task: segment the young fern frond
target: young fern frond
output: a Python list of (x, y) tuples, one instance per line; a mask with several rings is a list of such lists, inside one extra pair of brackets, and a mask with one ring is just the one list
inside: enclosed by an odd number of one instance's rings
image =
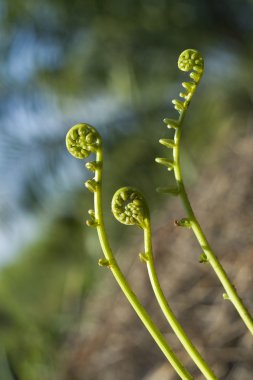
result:
[[(66, 137), (66, 144), (67, 148), (72, 155), (79, 159), (85, 159), (93, 152), (96, 156), (96, 160), (91, 162), (86, 163), (86, 167), (95, 174), (94, 178), (85, 182), (86, 188), (94, 194), (94, 209), (88, 211), (90, 218), (86, 223), (88, 226), (96, 228), (103, 253), (105, 257), (98, 260), (98, 264), (103, 267), (109, 268), (114, 276), (120, 287), (146, 328), (182, 380), (192, 380), (193, 378), (180, 361), (170, 347), (163, 336), (154, 323), (134, 293), (119, 267), (115, 257), (111, 249), (105, 229), (103, 216), (102, 203), (102, 174), (103, 158), (102, 141), (101, 137), (94, 127), (87, 124), (77, 124), (71, 128)], [(117, 207), (128, 198), (128, 192), (120, 192), (118, 201), (115, 205), (115, 211), (120, 219), (132, 223), (134, 222), (142, 228), (145, 224), (145, 217), (141, 218), (140, 213), (140, 209), (143, 213), (145, 208), (142, 202), (142, 198), (135, 197), (133, 200), (131, 197), (132, 207), (127, 207), (125, 218), (117, 212)], [(129, 219), (129, 213), (131, 214)]]
[(135, 225), (142, 228), (144, 232), (144, 245), (145, 251), (139, 255), (141, 261), (146, 263), (151, 284), (159, 305), (172, 329), (192, 359), (206, 378), (206, 379), (211, 380), (217, 379), (212, 370), (208, 366), (183, 329), (169, 305), (163, 292), (159, 281), (155, 267), (152, 245), (150, 219), (148, 206), (146, 201), (142, 194), (136, 189), (129, 187), (125, 187), (118, 190), (114, 195), (112, 201), (112, 211), (116, 219), (120, 222), (127, 225)]
[[(204, 70), (204, 62), (203, 58), (199, 52), (193, 49), (188, 49), (181, 53), (178, 60), (178, 65), (179, 69), (186, 72), (190, 72), (189, 76), (194, 81), (187, 82), (183, 82), (182, 85), (186, 91), (184, 92), (180, 92), (179, 96), (184, 99), (184, 101), (176, 99), (171, 100), (179, 114), (179, 118), (177, 120), (166, 118), (163, 120), (169, 129), (174, 129), (175, 131), (174, 140), (160, 139), (159, 142), (163, 145), (170, 149), (172, 149), (174, 154), (176, 152), (181, 134), (181, 126), (182, 122), (191, 100), (195, 92)], [(177, 156), (173, 154), (173, 161), (169, 160), (166, 158), (156, 158), (155, 161), (160, 164), (167, 166), (168, 170), (171, 171), (176, 169)], [(173, 190), (172, 192), (174, 195), (178, 195), (180, 191), (179, 187), (177, 192)], [(180, 183), (176, 184), (180, 186)], [(169, 192), (171, 191), (163, 191), (165, 192)]]
[(147, 204), (144, 198), (141, 193), (137, 190), (133, 188), (127, 187), (123, 187), (116, 191), (113, 197), (112, 202), (112, 212), (116, 219), (121, 223), (128, 225), (136, 225), (144, 230), (149, 220), (149, 212)]
[[(161, 144), (172, 151), (173, 159), (163, 158), (156, 158), (156, 162), (164, 166), (175, 174), (176, 186), (172, 187), (158, 187), (157, 192), (172, 194), (180, 197), (186, 212), (186, 217), (175, 221), (175, 225), (192, 229), (202, 249), (202, 253), (199, 260), (200, 263), (209, 263), (213, 268), (226, 292), (223, 297), (230, 300), (234, 305), (249, 330), (253, 333), (253, 322), (252, 318), (236, 292), (235, 288), (228, 278), (223, 268), (211, 248), (200, 226), (191, 206), (183, 181), (180, 163), (180, 143), (182, 131), (182, 124), (187, 110), (204, 71), (204, 61), (200, 53), (193, 49), (187, 49), (179, 56), (178, 65), (179, 69), (188, 73), (191, 80), (182, 83), (184, 90), (179, 93), (181, 100), (175, 99), (172, 102), (179, 115), (178, 119), (165, 118), (164, 121), (168, 128), (174, 130), (174, 139), (168, 139), (164, 138), (159, 140)], [(99, 265), (110, 269), (123, 292), (141, 320), (153, 338), (182, 380), (189, 380), (193, 378), (172, 350), (134, 293), (120, 269), (109, 243), (104, 223), (102, 204), (102, 184), (103, 150), (101, 137), (95, 128), (87, 124), (80, 123), (72, 127), (66, 137), (66, 144), (69, 151), (73, 156), (79, 159), (86, 159), (92, 152), (96, 156), (95, 161), (88, 161), (85, 166), (88, 170), (94, 174), (93, 178), (86, 181), (85, 186), (94, 196), (94, 209), (88, 210), (89, 218), (86, 222), (87, 226), (96, 228), (101, 247), (105, 257), (98, 260)], [(175, 333), (192, 359), (206, 378), (210, 380), (216, 380), (215, 375), (207, 365), (182, 328), (172, 311), (162, 291), (157, 275), (154, 262), (151, 237), (150, 217), (147, 203), (141, 193), (133, 188), (125, 187), (118, 190), (114, 195), (112, 201), (112, 211), (116, 219), (120, 222), (127, 225), (136, 225), (144, 231), (144, 252), (140, 254), (140, 260), (146, 264), (153, 290), (161, 309)]]
[(66, 139), (66, 145), (69, 152), (76, 158), (80, 159), (84, 159), (88, 157), (92, 153), (97, 153), (98, 149), (102, 145), (102, 141), (101, 137), (95, 128), (87, 124), (81, 123), (72, 127), (67, 134)]
[[(230, 281), (222, 266), (212, 250), (200, 226), (191, 206), (184, 184), (181, 171), (180, 158), (180, 144), (182, 129), (182, 124), (188, 107), (203, 73), (204, 66), (204, 62), (200, 53), (192, 49), (188, 49), (179, 55), (178, 66), (180, 70), (190, 72), (189, 76), (194, 82), (183, 82), (183, 86), (187, 91), (184, 93), (180, 92), (180, 97), (185, 99), (185, 101), (171, 100), (179, 114), (178, 120), (164, 119), (165, 124), (170, 128), (175, 128), (174, 139), (174, 143), (167, 147), (172, 149), (173, 153), (173, 170), (177, 186), (173, 193), (180, 196), (184, 207), (187, 214), (187, 218), (184, 218), (179, 221), (176, 221), (176, 225), (192, 229), (201, 247), (203, 252), (200, 258), (199, 262), (208, 262), (212, 267), (223, 286), (226, 292), (226, 299), (229, 299), (233, 303), (239, 314), (251, 333), (253, 334), (253, 321), (248, 311), (239, 297), (233, 285)], [(167, 159), (158, 158), (156, 162), (163, 164)], [(171, 191), (165, 191), (163, 192), (171, 193)], [(164, 145), (162, 140), (159, 142)]]

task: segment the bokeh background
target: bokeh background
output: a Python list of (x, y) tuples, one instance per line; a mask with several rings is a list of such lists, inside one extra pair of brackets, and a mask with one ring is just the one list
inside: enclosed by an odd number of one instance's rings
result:
[(171, 135), (161, 119), (176, 116), (170, 100), (177, 97), (186, 76), (177, 70), (177, 57), (185, 48), (196, 48), (202, 52), (206, 63), (204, 76), (185, 120), (182, 148), (182, 160), (186, 182), (196, 211), (211, 242), (239, 292), (252, 312), (253, 308), (253, 236), (252, 232), (253, 204), (253, 148), (253, 4), (251, 0), (201, 0), (42, 0), (0, 0), (0, 177), (0, 379), (7, 380), (139, 380), (178, 379), (144, 329), (118, 289), (108, 270), (98, 267), (97, 262), (102, 255), (95, 232), (85, 226), (87, 211), (92, 206), (92, 197), (82, 185), (88, 175), (82, 162), (70, 157), (65, 148), (65, 135), (69, 128), (78, 122), (87, 122), (97, 127), (103, 138), (105, 151), (104, 188), (105, 218), (112, 245), (123, 268), (134, 288), (170, 343), (198, 380), (202, 378), (185, 354), (161, 315), (152, 296), (145, 269), (138, 260), (137, 253), (143, 249), (140, 231), (118, 225), (110, 214), (110, 199), (117, 188), (127, 185), (138, 187), (145, 195), (150, 205), (154, 234), (154, 245), (158, 270), (164, 289), (173, 309), (195, 343), (216, 371), (219, 379), (252, 380), (253, 366), (252, 344), (249, 335), (230, 304), (222, 299), (222, 290), (211, 269), (198, 263), (199, 249), (191, 233), (174, 227), (173, 220), (185, 216), (178, 199), (157, 194), (155, 188), (173, 183), (173, 177), (154, 162), (154, 158), (168, 153), (158, 143), (159, 138)]

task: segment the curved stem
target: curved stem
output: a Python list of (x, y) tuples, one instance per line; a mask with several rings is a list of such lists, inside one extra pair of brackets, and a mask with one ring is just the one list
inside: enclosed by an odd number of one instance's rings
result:
[(146, 227), (144, 230), (144, 237), (145, 253), (147, 258), (147, 262), (146, 260), (149, 275), (152, 286), (154, 292), (158, 302), (164, 314), (172, 329), (175, 333), (182, 344), (192, 359), (206, 378), (206, 379), (211, 380), (218, 379), (201, 356), (185, 332), (171, 309), (161, 288), (156, 271), (155, 267), (152, 247), (151, 234), (151, 230), (149, 221), (146, 221)]
[(98, 221), (97, 232), (102, 249), (106, 259), (108, 261), (106, 265), (110, 268), (118, 284), (139, 317), (159, 347), (173, 367), (180, 377), (184, 380), (189, 380), (194, 379), (185, 368), (170, 347), (146, 311), (137, 298), (120, 269), (110, 247), (105, 229), (103, 218), (101, 186), (102, 178), (102, 164), (103, 160), (102, 153), (102, 149), (99, 149), (96, 158), (98, 165), (98, 167), (95, 173), (95, 179), (98, 184), (97, 190), (94, 194), (94, 205), (95, 217)]
[(180, 161), (180, 149), (181, 127), (185, 114), (185, 112), (182, 112), (179, 119), (179, 128), (175, 131), (174, 140), (175, 146), (173, 149), (174, 165), (175, 163), (174, 170), (175, 178), (177, 182), (178, 186), (179, 194), (181, 198), (183, 204), (188, 217), (190, 219), (191, 227), (208, 261), (212, 267), (223, 286), (227, 294), (228, 299), (232, 302), (245, 324), (251, 333), (253, 335), (253, 320), (247, 309), (244, 305), (242, 301), (238, 296), (235, 288), (229, 279), (221, 264), (211, 248), (194, 213), (184, 186), (181, 170)]

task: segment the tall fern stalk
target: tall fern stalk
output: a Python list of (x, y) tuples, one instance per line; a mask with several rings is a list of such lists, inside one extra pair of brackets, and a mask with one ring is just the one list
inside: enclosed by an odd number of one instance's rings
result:
[(204, 62), (202, 57), (198, 51), (192, 49), (188, 49), (181, 54), (178, 61), (178, 66), (180, 70), (190, 72), (190, 76), (193, 81), (181, 83), (186, 90), (186, 93), (180, 93), (180, 97), (185, 101), (177, 100), (171, 101), (179, 114), (179, 120), (163, 119), (168, 127), (175, 129), (174, 138), (168, 145), (168, 140), (161, 139), (160, 143), (173, 150), (173, 161), (157, 157), (156, 161), (161, 164), (167, 165), (168, 169), (174, 171), (175, 178), (177, 183), (177, 187), (173, 189), (158, 189), (158, 190), (179, 195), (188, 217), (176, 222), (178, 225), (187, 227), (192, 229), (203, 251), (201, 256), (201, 260), (210, 264), (218, 277), (226, 292), (223, 298), (228, 299), (232, 302), (248, 329), (253, 335), (253, 320), (247, 309), (237, 294), (235, 288), (229, 279), (221, 264), (211, 248), (192, 209), (184, 184), (181, 170), (180, 159), (180, 143), (182, 131), (182, 124), (190, 102), (203, 73), (204, 67)]
[[(94, 196), (94, 209), (88, 211), (90, 219), (86, 221), (88, 226), (96, 228), (101, 247), (105, 257), (99, 260), (99, 265), (110, 269), (121, 289), (144, 325), (181, 379), (186, 380), (194, 379), (175, 354), (134, 293), (121, 270), (110, 246), (104, 223), (102, 201), (102, 179), (103, 159), (102, 138), (94, 127), (82, 123), (72, 127), (68, 133), (66, 139), (67, 148), (72, 155), (79, 159), (86, 159), (91, 153), (95, 154), (96, 159), (86, 163), (86, 168), (94, 174), (94, 178), (86, 181), (85, 186)], [(200, 226), (191, 206), (183, 181), (180, 162), (180, 144), (183, 120), (191, 100), (203, 73), (204, 67), (204, 62), (200, 52), (189, 48), (179, 56), (178, 64), (179, 70), (189, 72), (191, 81), (181, 83), (186, 91), (180, 93), (181, 100), (174, 99), (172, 103), (179, 114), (179, 119), (164, 119), (166, 125), (174, 130), (174, 139), (160, 139), (159, 143), (172, 150), (173, 159), (161, 158), (156, 158), (156, 162), (163, 165), (170, 171), (174, 172), (176, 183), (175, 188), (159, 188), (158, 191), (180, 196), (186, 212), (187, 217), (175, 222), (179, 226), (186, 227), (192, 229), (203, 251), (200, 261), (209, 263), (216, 273), (226, 292), (224, 298), (228, 299), (233, 303), (242, 319), (253, 335), (253, 320), (226, 274), (222, 266), (212, 250)], [(155, 267), (152, 247), (149, 208), (143, 196), (137, 189), (129, 187), (123, 187), (114, 194), (112, 201), (112, 213), (118, 221), (126, 225), (136, 225), (144, 231), (144, 252), (140, 254), (140, 260), (146, 264), (151, 284), (160, 307), (174, 332), (190, 356), (207, 380), (216, 380), (217, 378), (193, 344), (183, 329), (172, 310), (161, 288)]]
[(122, 223), (128, 225), (136, 225), (144, 230), (144, 245), (145, 251), (139, 255), (142, 262), (146, 263), (151, 284), (159, 305), (172, 329), (180, 341), (191, 358), (202, 372), (206, 379), (211, 380), (217, 379), (213, 372), (209, 367), (193, 344), (180, 324), (168, 303), (160, 285), (155, 266), (152, 245), (150, 220), (148, 207), (147, 203), (141, 193), (136, 189), (128, 187), (125, 187), (118, 190), (115, 194), (112, 201), (112, 211), (116, 219)]
[(165, 339), (135, 295), (125, 277), (120, 269), (115, 257), (111, 249), (105, 229), (103, 216), (102, 203), (102, 169), (103, 161), (102, 140), (95, 128), (87, 124), (77, 124), (71, 128), (66, 137), (66, 144), (69, 151), (74, 157), (81, 159), (87, 158), (91, 152), (96, 154), (96, 161), (86, 163), (87, 169), (95, 173), (94, 178), (85, 182), (85, 186), (94, 194), (94, 210), (89, 210), (90, 219), (86, 222), (88, 226), (96, 228), (103, 253), (105, 258), (99, 260), (99, 265), (110, 269), (118, 284), (144, 325), (181, 379), (186, 380), (194, 379), (186, 369), (168, 344)]

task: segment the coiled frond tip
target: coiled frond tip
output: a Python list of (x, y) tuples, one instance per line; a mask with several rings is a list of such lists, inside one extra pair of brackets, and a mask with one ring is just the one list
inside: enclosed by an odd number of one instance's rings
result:
[(80, 123), (73, 126), (68, 132), (66, 136), (66, 145), (69, 152), (71, 154), (76, 158), (80, 159), (84, 159), (88, 157), (91, 152), (96, 153), (102, 142), (101, 137), (95, 128), (87, 124), (83, 123)]
[(193, 71), (190, 75), (190, 76), (195, 82), (199, 81), (203, 73), (204, 67), (204, 60), (200, 52), (194, 49), (187, 49), (180, 54), (178, 61), (178, 67), (181, 71), (185, 71), (188, 72), (193, 70)]
[(147, 204), (142, 194), (137, 190), (133, 188), (129, 187), (123, 187), (116, 191), (113, 197), (112, 202), (112, 212), (115, 218), (121, 223), (128, 225), (136, 225), (144, 229), (146, 226), (146, 222), (149, 217), (149, 212)]

